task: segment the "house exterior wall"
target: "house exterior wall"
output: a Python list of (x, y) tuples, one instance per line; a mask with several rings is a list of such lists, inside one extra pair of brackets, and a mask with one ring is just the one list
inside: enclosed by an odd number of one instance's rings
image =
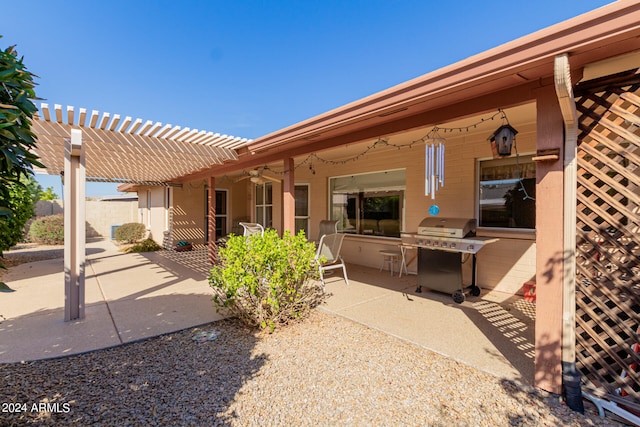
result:
[(167, 214), (166, 201), (165, 203), (167, 188), (165, 187), (153, 187), (150, 194), (151, 198), (150, 214), (148, 229), (151, 231), (150, 236), (153, 240), (162, 245), (164, 232), (167, 228), (167, 223), (166, 218)]
[[(295, 182), (311, 184), (310, 235), (313, 240), (318, 233), (319, 221), (328, 218), (328, 182), (331, 177), (403, 168), (406, 169), (406, 183), (403, 231), (416, 231), (421, 220), (428, 216), (428, 208), (434, 203), (440, 206), (440, 217), (477, 217), (477, 160), (493, 157), (487, 138), (498, 125), (475, 132), (446, 134), (445, 177), (445, 186), (438, 191), (434, 200), (424, 195), (424, 170), (425, 166), (424, 143), (400, 149), (393, 147), (375, 148), (359, 160), (338, 165), (315, 162), (312, 171), (308, 166), (296, 169)], [(511, 295), (522, 292), (522, 285), (536, 276), (536, 245), (534, 232), (505, 231), (498, 233), (490, 230), (484, 231), (479, 230), (478, 234), (500, 236), (500, 240), (483, 248), (478, 254), (477, 283), (480, 287)], [(380, 250), (396, 248), (401, 239), (354, 235), (347, 235), (342, 249), (344, 258), (347, 262), (377, 268), (381, 265), (382, 257), (377, 255)], [(519, 154), (534, 153), (536, 149), (536, 128), (532, 116), (530, 124), (513, 124), (518, 130), (517, 147)], [(392, 137), (391, 142), (397, 145), (407, 144), (416, 139), (414, 133)], [(466, 284), (471, 284), (471, 264), (470, 259), (463, 267), (463, 279)], [(409, 265), (409, 271), (416, 273), (416, 261)], [(415, 254), (414, 250), (407, 253), (410, 260)]]
[(235, 234), (239, 234), (243, 231), (239, 227), (238, 223), (242, 221), (251, 221), (252, 191), (252, 186), (248, 180), (244, 180), (229, 186), (229, 201), (230, 209), (229, 216), (231, 219), (231, 231), (235, 232)]
[(145, 225), (150, 234), (149, 237), (159, 244), (163, 245), (164, 233), (167, 228), (167, 218), (169, 212), (166, 206), (166, 199), (167, 187), (154, 187), (147, 186), (137, 188), (138, 198), (138, 219), (134, 222), (139, 222)]
[(199, 180), (185, 183), (182, 188), (174, 188), (173, 192), (172, 213), (172, 240), (174, 245), (179, 241), (187, 241), (195, 245), (205, 245), (205, 191), (206, 185), (205, 180)]
[[(197, 246), (205, 245), (205, 227), (206, 189), (208, 185), (205, 179), (185, 183), (182, 187), (173, 187), (170, 203), (171, 229), (171, 240), (173, 245), (182, 240), (187, 241)], [(228, 190), (227, 225), (229, 232), (243, 232), (234, 227), (239, 221), (251, 221), (252, 205), (251, 183), (247, 180), (237, 182), (222, 177), (215, 180), (215, 190)], [(162, 244), (166, 213), (164, 206), (165, 188), (152, 187), (151, 228), (152, 236), (158, 243)], [(149, 188), (140, 187), (138, 191), (143, 221), (146, 225), (146, 192)]]
[[(477, 217), (477, 163), (479, 159), (490, 159), (492, 154), (487, 138), (500, 123), (479, 130), (446, 134), (445, 186), (438, 191), (434, 200), (424, 195), (424, 143), (415, 144), (412, 148), (381, 147), (371, 150), (359, 160), (342, 164), (329, 164), (317, 161), (311, 166), (298, 167), (295, 171), (295, 184), (309, 184), (311, 193), (309, 211), (310, 240), (314, 240), (318, 237), (320, 221), (329, 218), (329, 178), (339, 176), (397, 169), (406, 169), (406, 185), (403, 218), (404, 224), (403, 231), (415, 231), (432, 204), (439, 204), (441, 217)], [(478, 235), (498, 236), (500, 240), (486, 246), (477, 254), (478, 266), (476, 282), (480, 287), (508, 295), (521, 294), (523, 284), (536, 277), (536, 249), (535, 232), (479, 230)], [(205, 245), (205, 196), (206, 180), (186, 182), (182, 188), (174, 188), (171, 204), (172, 214), (172, 243), (185, 240), (197, 245)], [(242, 233), (237, 225), (239, 221), (255, 221), (254, 203), (256, 186), (247, 179), (237, 181), (224, 177), (217, 177), (215, 181), (216, 189), (229, 189), (228, 217), (230, 221), (229, 232)], [(343, 256), (347, 262), (377, 268), (381, 265), (382, 259), (378, 254), (379, 250), (396, 248), (401, 239), (347, 234), (343, 247)], [(153, 238), (160, 244), (165, 229), (164, 188), (151, 188), (150, 227)], [(518, 129), (517, 148), (520, 154), (534, 153), (536, 149), (536, 126), (532, 116), (531, 123), (512, 123)], [(273, 228), (283, 233), (282, 184), (273, 181)], [(416, 139), (416, 131), (391, 137), (391, 143), (398, 145), (407, 144)], [(147, 223), (146, 192), (150, 188), (141, 188), (139, 200), (144, 223)], [(471, 259), (463, 264), (463, 280), (466, 285), (471, 283)], [(409, 266), (409, 271), (415, 273), (417, 264), (414, 260)], [(373, 142), (360, 143), (363, 152)], [(332, 149), (332, 154), (338, 154), (347, 147)], [(408, 254), (409, 261), (417, 254), (411, 249)], [(355, 148), (351, 147), (345, 158), (349, 158)], [(427, 134), (430, 129), (425, 129), (421, 135)]]

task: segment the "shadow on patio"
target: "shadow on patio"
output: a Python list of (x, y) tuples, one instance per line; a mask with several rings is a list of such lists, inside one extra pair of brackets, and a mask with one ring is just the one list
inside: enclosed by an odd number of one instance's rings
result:
[[(463, 304), (455, 304), (450, 295), (425, 290), (421, 293), (416, 293), (416, 276), (412, 275), (399, 278), (373, 268), (351, 264), (347, 266), (350, 285), (346, 285), (340, 271), (326, 278), (326, 292), (332, 295), (320, 310), (344, 317), (431, 350), (460, 362), (500, 377), (520, 381), (532, 385), (534, 373), (534, 344), (535, 304), (525, 301), (520, 297), (514, 297), (498, 302), (485, 291), (478, 297), (468, 296)], [(206, 250), (196, 250), (189, 252), (157, 252), (153, 260), (169, 271), (177, 264), (192, 269), (206, 278), (209, 269)]]

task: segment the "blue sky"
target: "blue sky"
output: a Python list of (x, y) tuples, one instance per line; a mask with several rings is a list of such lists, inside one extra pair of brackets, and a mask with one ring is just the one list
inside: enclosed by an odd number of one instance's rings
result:
[[(608, 0), (539, 0), (535, 2), (516, 2), (512, 0), (476, 1), (391, 0), (257, 1), (221, 1), (77, 0), (21, 2), (2, 0), (3, 21), (0, 27), (0, 48), (15, 44), (27, 67), (39, 76), (37, 94), (44, 102), (127, 116), (248, 138), (255, 138), (432, 71), (517, 38), (607, 4)], [(116, 194), (114, 184), (88, 184), (87, 196)], [(62, 195), (62, 188), (58, 176), (38, 176), (38, 181)]]

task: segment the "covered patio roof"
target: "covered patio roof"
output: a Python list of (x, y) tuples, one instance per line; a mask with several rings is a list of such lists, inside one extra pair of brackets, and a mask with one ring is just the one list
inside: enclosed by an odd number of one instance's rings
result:
[(87, 181), (147, 184), (167, 184), (179, 177), (195, 173), (238, 158), (236, 151), (252, 141), (248, 139), (176, 126), (126, 117), (122, 121), (119, 115), (93, 110), (89, 115), (83, 107), (76, 112), (74, 106), (67, 106), (64, 112), (62, 106), (56, 104), (51, 112), (48, 104), (43, 102), (31, 128), (38, 137), (36, 153), (46, 168), (35, 172), (59, 175), (64, 169), (64, 141), (71, 136), (71, 129), (81, 129), (86, 156)]

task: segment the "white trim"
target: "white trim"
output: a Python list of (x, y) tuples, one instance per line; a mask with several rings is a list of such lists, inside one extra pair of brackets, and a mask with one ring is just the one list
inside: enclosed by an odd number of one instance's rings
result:
[(151, 200), (152, 198), (150, 189), (147, 189), (147, 209), (146, 214), (147, 212), (146, 219), (146, 227), (148, 230), (151, 226)]
[[(307, 182), (294, 182), (294, 222), (298, 219), (307, 219), (307, 229), (305, 230), (306, 236), (309, 239), (311, 224), (311, 211), (312, 213), (311, 204), (312, 200), (311, 193), (311, 184)], [(303, 186), (307, 187), (307, 217), (301, 216), (295, 216), (295, 186)]]
[[(224, 214), (225, 218), (225, 226), (227, 234), (229, 234), (231, 229), (230, 219), (231, 215), (230, 210), (229, 196), (230, 192), (228, 188), (215, 188), (214, 192), (220, 191), (225, 193), (225, 197), (226, 213)], [(217, 206), (216, 208), (216, 218), (219, 216)], [(214, 196), (215, 198), (215, 193)]]

